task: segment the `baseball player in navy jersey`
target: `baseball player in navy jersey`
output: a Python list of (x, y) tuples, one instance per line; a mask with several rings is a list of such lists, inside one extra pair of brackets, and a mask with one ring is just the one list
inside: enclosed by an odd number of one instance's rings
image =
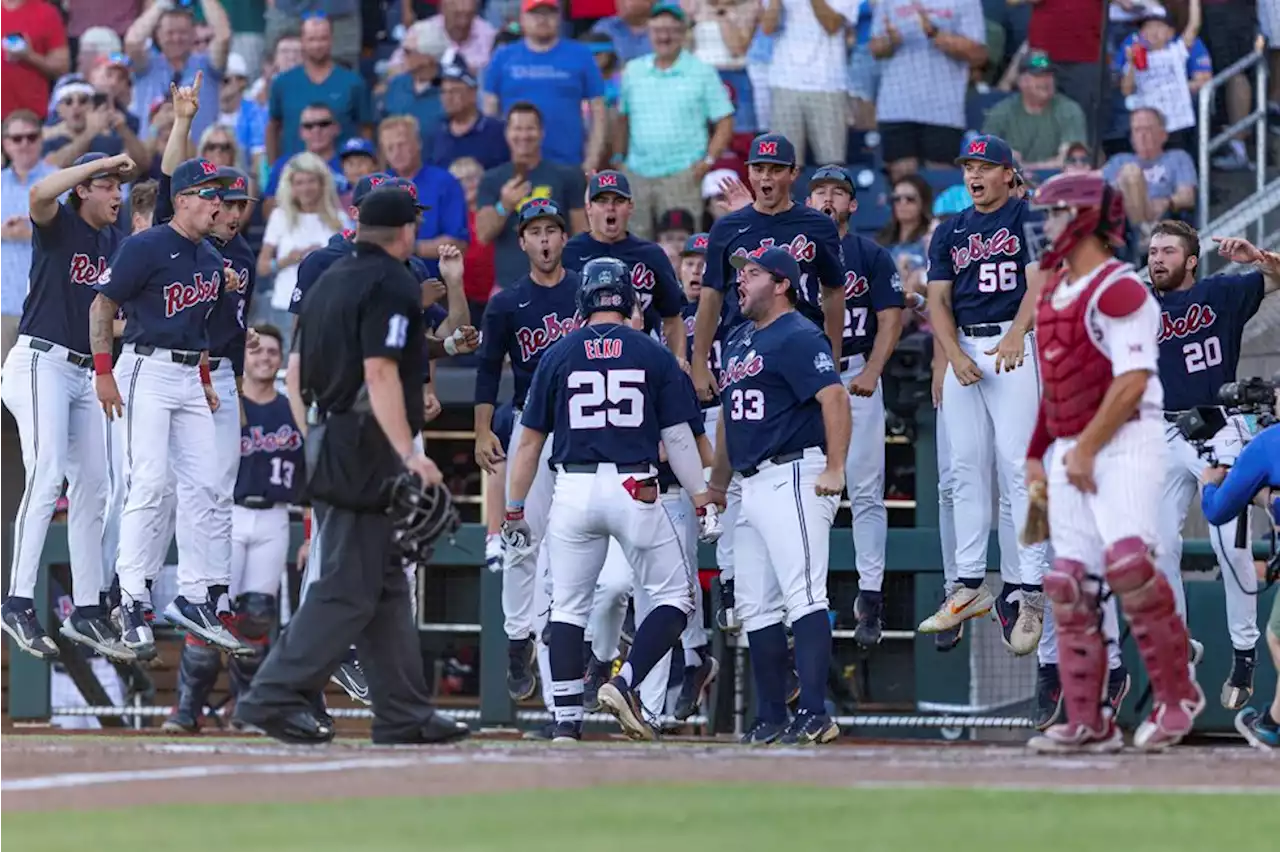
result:
[(549, 435), (553, 446), (549, 462), (558, 469), (546, 538), (553, 585), (550, 642), (557, 741), (579, 740), (583, 715), (584, 630), (610, 537), (619, 542), (654, 608), (638, 627), (630, 654), (617, 676), (600, 688), (599, 701), (633, 740), (654, 739), (634, 689), (677, 641), (693, 608), (694, 567), (688, 563), (669, 515), (659, 502), (656, 478), (661, 440), (675, 475), (700, 509), (709, 501), (697, 447), (688, 422), (700, 413), (680, 380), (681, 368), (672, 354), (647, 335), (626, 325), (636, 301), (628, 265), (612, 258), (600, 258), (585, 266), (577, 306), (586, 323), (543, 357), (534, 374), (513, 461), (503, 533), (509, 547), (522, 546), (532, 535), (523, 510)]
[[(526, 406), (535, 369), (550, 347), (578, 327), (576, 296), (581, 278), (563, 266), (562, 258), (567, 238), (566, 219), (553, 201), (536, 199), (522, 207), (516, 229), (530, 263), (530, 273), (492, 296), (484, 315), (477, 369), (475, 421), (477, 463), (488, 473), (506, 456), (491, 426), (504, 359), (510, 359), (515, 386), (513, 401), (515, 407), (510, 446), (519, 447), (522, 429), (521, 417)], [(503, 583), (504, 626), (509, 642), (508, 690), (514, 701), (531, 697), (538, 689), (534, 635), (535, 594), (538, 554), (545, 533), (555, 474), (543, 463), (526, 490), (525, 519), (532, 538), (505, 548)], [(507, 464), (507, 488), (509, 494), (513, 467)]]
[[(41, 553), (64, 478), (69, 482), (68, 537), (75, 609), (60, 631), (67, 637), (115, 660), (130, 661), (135, 655), (114, 637), (99, 606), (104, 574), (102, 555), (103, 517), (108, 496), (108, 464), (103, 419), (93, 390), (89, 334), (89, 310), (96, 294), (92, 288), (106, 275), (109, 261), (123, 235), (116, 225), (121, 202), (121, 176), (135, 168), (130, 157), (85, 154), (71, 166), (34, 183), (29, 194), (33, 253), (27, 294), (16, 343), (3, 364), (2, 398), (17, 422), (27, 480), (17, 513), (9, 595), (2, 608), (3, 627), (18, 648), (44, 660), (58, 657), (57, 646), (44, 630), (35, 610), (34, 596)], [(69, 192), (65, 204), (57, 199)], [(110, 349), (105, 362), (110, 369)]]
[(834, 219), (840, 234), (844, 258), (845, 321), (840, 364), (841, 381), (848, 390), (853, 428), (845, 470), (852, 517), (852, 530), (860, 589), (855, 604), (855, 641), (866, 649), (879, 643), (882, 632), (883, 597), (882, 593), (888, 521), (884, 498), (885, 454), (885, 412), (880, 377), (900, 338), (905, 301), (901, 279), (891, 255), (875, 242), (849, 231), (849, 218), (857, 206), (854, 183), (842, 166), (825, 166), (817, 170), (809, 182), (808, 206)]
[[(742, 500), (734, 534), (736, 613), (748, 635), (757, 700), (757, 719), (743, 738), (743, 743), (822, 743), (838, 737), (838, 728), (825, 709), (826, 682), (831, 656), (831, 632), (827, 596), (829, 534), (844, 486), (844, 466), (851, 432), (850, 405), (823, 332), (794, 309), (800, 297), (800, 266), (786, 249), (773, 247), (730, 259), (739, 272), (738, 299), (745, 322), (729, 333), (720, 378), (722, 410), (710, 491), (723, 496), (732, 476), (742, 477)], [(787, 645), (784, 620), (792, 627), (801, 690), (797, 713), (788, 725), (786, 705)]]
[(579, 273), (592, 258), (612, 257), (623, 261), (627, 266), (646, 322), (655, 315), (661, 317), (662, 335), (679, 361), (686, 364), (685, 337), (680, 331), (683, 301), (680, 285), (670, 260), (660, 245), (634, 236), (627, 229), (634, 207), (628, 179), (622, 172), (607, 170), (593, 175), (588, 184), (586, 214), (590, 230), (572, 237), (564, 249), (564, 266)]
[[(242, 646), (220, 621), (209, 600), (210, 589), (229, 585), (229, 565), (216, 551), (217, 457), (207, 449), (217, 442), (212, 410), (219, 406), (208, 366), (208, 317), (223, 292), (224, 260), (206, 239), (212, 232), (225, 182), (215, 164), (197, 158), (182, 163), (171, 178), (174, 219), (124, 240), (97, 286), (98, 294), (90, 308), (89, 325), (97, 395), (109, 419), (124, 418), (127, 488), (120, 532), (120, 553), (117, 563), (122, 598), (123, 640), (142, 660), (155, 656), (154, 637), (144, 618), (143, 603), (149, 596), (145, 582), (160, 555), (154, 543), (170, 468), (176, 472), (178, 509), (184, 521), (177, 528), (179, 550), (178, 595), (165, 611), (166, 617), (207, 641), (234, 651)], [(111, 369), (112, 321), (121, 306), (127, 315), (123, 353), (117, 365), (119, 384)]]
[[(1012, 151), (1000, 137), (986, 135), (973, 138), (957, 160), (975, 205), (939, 226), (931, 240), (928, 283), (930, 317), (935, 339), (949, 362), (943, 385), (941, 408), (951, 452), (959, 582), (935, 613), (920, 624), (918, 631), (937, 634), (998, 608), (1006, 644), (1019, 656), (1035, 651), (1042, 633), (1044, 606), (1042, 581), (1046, 559), (1045, 544), (1019, 548), (1019, 590), (1009, 586), (994, 598), (983, 584), (991, 520), (992, 471), (996, 471), (999, 490), (1008, 496), (1016, 523), (1026, 518), (1027, 496), (1022, 460), (1034, 426), (1039, 387), (1032, 327), (1040, 268), (1029, 259), (1023, 231), (1030, 217), (1028, 202), (1013, 197), (1014, 167)], [(1021, 597), (1015, 617), (1010, 596), (1016, 591)]]
[[(1161, 313), (1159, 375), (1164, 386), (1165, 428), (1169, 466), (1162, 494), (1157, 564), (1176, 592), (1179, 614), (1185, 618), (1186, 607), (1181, 575), (1182, 531), (1191, 500), (1196, 496), (1200, 476), (1212, 464), (1182, 437), (1174, 423), (1181, 412), (1199, 406), (1218, 405), (1218, 389), (1225, 383), (1235, 381), (1244, 326), (1259, 308), (1264, 297), (1280, 289), (1280, 254), (1261, 251), (1244, 239), (1215, 237), (1220, 254), (1232, 261), (1256, 267), (1240, 275), (1218, 275), (1196, 280), (1200, 240), (1194, 229), (1180, 222), (1162, 222), (1154, 229), (1148, 254), (1148, 268)], [(1246, 705), (1252, 692), (1257, 639), (1257, 581), (1250, 544), (1236, 548), (1237, 518), (1211, 528), (1209, 537), (1222, 572), (1229, 632), (1234, 652), (1232, 669), (1221, 691), (1221, 705), (1235, 711)], [(1209, 444), (1216, 463), (1231, 465), (1251, 437), (1252, 428), (1242, 415), (1232, 416)]]

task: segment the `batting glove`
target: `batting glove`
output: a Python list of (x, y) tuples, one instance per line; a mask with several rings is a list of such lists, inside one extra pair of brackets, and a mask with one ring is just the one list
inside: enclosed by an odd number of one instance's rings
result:
[(717, 542), (724, 532), (719, 516), (719, 510), (715, 504), (708, 504), (696, 510), (699, 523), (699, 541), (710, 544)]
[(530, 527), (525, 519), (523, 510), (507, 512), (501, 528), (501, 535), (503, 543), (508, 547), (518, 552), (526, 552), (532, 548), (532, 535)]

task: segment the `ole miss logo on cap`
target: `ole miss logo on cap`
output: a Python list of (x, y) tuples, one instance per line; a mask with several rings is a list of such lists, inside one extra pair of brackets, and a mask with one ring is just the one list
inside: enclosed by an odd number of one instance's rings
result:
[(758, 145), (757, 151), (759, 155), (776, 156), (778, 153), (778, 143), (775, 141), (760, 141)]
[(967, 154), (972, 155), (986, 155), (987, 144), (987, 140), (979, 140), (975, 139), (970, 144), (967, 151)]
[(602, 174), (598, 176), (598, 185), (601, 187), (617, 187), (617, 176), (613, 174)]
[(704, 235), (697, 235), (693, 241), (693, 247), (703, 249), (707, 248), (708, 244), (708, 238)]
[(206, 160), (200, 160), (199, 164), (205, 176), (215, 176), (218, 172), (218, 167), (214, 164)]
[(246, 187), (246, 180), (242, 177), (237, 177), (233, 184), (230, 186), (234, 190), (244, 190)]

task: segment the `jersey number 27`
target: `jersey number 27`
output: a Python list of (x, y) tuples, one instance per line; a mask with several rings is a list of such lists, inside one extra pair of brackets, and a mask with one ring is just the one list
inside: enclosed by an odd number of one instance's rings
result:
[(645, 372), (640, 369), (616, 369), (602, 372), (598, 371), (580, 370), (571, 372), (566, 380), (570, 394), (568, 402), (569, 414), (570, 429), (602, 429), (608, 426), (623, 428), (638, 428), (644, 421), (644, 397), (642, 389), (645, 383)]

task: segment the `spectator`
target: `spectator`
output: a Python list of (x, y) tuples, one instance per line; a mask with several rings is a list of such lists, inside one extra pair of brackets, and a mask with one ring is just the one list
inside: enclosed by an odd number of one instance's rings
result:
[(1191, 0), (1187, 26), (1179, 37), (1174, 29), (1169, 14), (1162, 10), (1150, 10), (1141, 18), (1137, 41), (1126, 42), (1123, 69), (1120, 88), (1129, 103), (1130, 112), (1146, 107), (1157, 110), (1164, 118), (1164, 130), (1168, 134), (1170, 147), (1191, 150), (1194, 144), (1193, 131), (1196, 121), (1186, 69), (1191, 49), (1196, 41), (1200, 26), (1200, 0)]
[(304, 141), (299, 132), (303, 110), (309, 105), (319, 103), (327, 104), (340, 125), (339, 135), (343, 138), (359, 135), (372, 139), (373, 117), (369, 88), (361, 77), (348, 69), (334, 64), (332, 50), (332, 28), (329, 19), (313, 17), (303, 21), (301, 29), (302, 64), (287, 71), (278, 70), (271, 84), (270, 113), (266, 144), (268, 158), (288, 157), (304, 149)]
[[(324, 102), (316, 102), (304, 108), (300, 115), (299, 128), (302, 135), (305, 150), (327, 164), (333, 176), (337, 194), (348, 192), (341, 161), (337, 153), (337, 142), (341, 129), (332, 109)], [(275, 197), (292, 158), (282, 156), (273, 165), (263, 195), (263, 215), (270, 215), (274, 207)]]
[(217, 165), (231, 167), (244, 170), (245, 157), (230, 129), (220, 125), (213, 125), (204, 132), (198, 141), (195, 154)]
[(257, 177), (260, 185), (265, 185), (270, 174), (269, 162), (266, 156), (266, 139), (269, 120), (269, 99), (272, 79), (276, 76), (300, 65), (302, 61), (301, 41), (294, 37), (285, 37), (276, 43), (272, 54), (261, 66), (262, 75), (250, 85), (245, 94), (237, 127), (237, 138), (241, 145), (248, 153), (253, 174)]
[(805, 166), (808, 146), (820, 163), (840, 163), (846, 159), (847, 121), (847, 50), (844, 37), (845, 26), (857, 18), (858, 0), (766, 0), (760, 26), (765, 32), (778, 35), (773, 51), (769, 80), (771, 91), (770, 131), (784, 135), (795, 144), (798, 166)]
[(515, 225), (517, 211), (531, 198), (550, 198), (562, 209), (570, 212), (570, 232), (579, 233), (586, 229), (584, 206), (586, 186), (583, 173), (579, 168), (548, 160), (543, 157), (544, 119), (538, 108), (531, 103), (517, 102), (507, 112), (506, 137), (513, 159), (485, 172), (477, 192), (477, 211), (472, 239), (495, 246), (496, 284), (503, 288), (528, 272), (528, 259), (520, 247)]
[[(678, 5), (662, 3), (654, 7), (649, 26), (654, 53), (629, 62), (624, 68), (615, 138), (616, 159), (624, 158), (636, 208), (629, 222), (632, 233), (644, 240), (652, 238), (655, 216), (670, 207), (697, 208), (701, 181), (728, 146), (733, 136), (732, 106), (716, 71), (683, 49), (686, 33), (685, 14)], [(709, 135), (708, 124), (715, 127)]]
[(433, 261), (437, 259), (441, 245), (454, 244), (464, 255), (470, 237), (467, 225), (467, 212), (465, 196), (459, 183), (446, 170), (423, 162), (420, 130), (412, 116), (404, 115), (385, 118), (379, 127), (379, 145), (389, 173), (412, 181), (417, 190), (417, 199), (426, 209), (422, 212), (417, 239), (416, 252), (420, 257)]
[(770, 127), (771, 111), (771, 103), (769, 83), (774, 45), (777, 39), (776, 34), (766, 34), (762, 26), (757, 26), (747, 52), (747, 71), (754, 109), (755, 125), (752, 132), (760, 131)]
[(610, 37), (620, 61), (624, 65), (631, 60), (652, 53), (648, 24), (654, 4), (648, 0), (616, 0), (616, 14), (602, 19), (592, 27), (592, 32), (601, 33)]
[[(1038, 0), (1031, 8), (1027, 43), (1032, 50), (1043, 51), (1055, 68), (1055, 83), (1057, 91), (1080, 106), (1086, 119), (1086, 134), (1094, 129), (1108, 106), (1100, 101), (1103, 69), (1103, 10), (1106, 0)], [(1078, 140), (1093, 139), (1091, 135), (1083, 135)], [(1006, 138), (1014, 148), (1019, 146)]]
[(146, 161), (151, 165), (148, 174), (152, 180), (159, 181), (162, 175), (161, 163), (166, 146), (174, 124), (174, 115), (171, 101), (163, 100), (155, 103), (148, 113), (149, 127), (146, 140), (149, 155)]
[[(1259, 15), (1263, 6), (1270, 5), (1274, 10), (1280, 7), (1275, 0), (1202, 0), (1203, 10), (1203, 39), (1214, 64), (1220, 69), (1226, 69), (1253, 51), (1258, 31)], [(1225, 98), (1219, 99), (1219, 106), (1224, 107), (1227, 126), (1243, 120), (1253, 108), (1250, 71), (1232, 76), (1226, 83)], [(1253, 137), (1250, 128), (1231, 140), (1229, 150), (1214, 158), (1213, 167), (1230, 170), (1239, 170), (1251, 168), (1245, 141)]]
[(103, 97), (79, 75), (68, 75), (60, 80), (52, 96), (59, 122), (46, 129), (41, 153), (49, 164), (58, 168), (67, 168), (80, 156), (89, 152), (97, 152), (113, 156), (123, 152), (129, 154), (141, 168), (147, 162), (147, 148), (137, 136), (127, 120), (124, 112), (113, 104), (107, 102), (97, 103), (94, 98)]
[(249, 84), (247, 60), (237, 54), (231, 53), (228, 57), (221, 85), (218, 91), (219, 113), (216, 123), (234, 130), (240, 125), (240, 113), (243, 107), (244, 96)]
[(133, 78), (128, 66), (128, 58), (119, 52), (106, 57), (98, 57), (86, 78), (96, 92), (107, 96), (109, 104), (122, 113), (131, 130), (136, 134), (140, 132), (141, 120), (128, 108), (132, 102)]
[(339, 193), (345, 210), (350, 207), (350, 195), (361, 178), (376, 172), (378, 167), (378, 153), (373, 143), (362, 137), (354, 137), (345, 141), (337, 153), (348, 191)]
[(1074, 101), (1055, 91), (1055, 69), (1044, 50), (1030, 50), (1020, 60), (1017, 97), (1007, 98), (990, 109), (983, 124), (982, 133), (1002, 137), (1013, 149), (1015, 158), (1024, 169), (1060, 169), (1069, 144), (1086, 140), (1087, 128), (1084, 113)]
[(604, 33), (592, 32), (584, 35), (579, 41), (591, 50), (594, 59), (604, 81), (604, 98), (611, 126), (615, 118), (621, 81), (622, 64), (617, 55), (611, 38)]
[(477, 16), (478, 0), (441, 0), (439, 5), (440, 13), (420, 22), (430, 33), (444, 38), (446, 46), (458, 52), (475, 75), (479, 76), (490, 61), (497, 31), (493, 25)]
[(985, 44), (985, 25), (980, 0), (936, 0), (927, 11), (914, 0), (884, 0), (873, 22), (871, 52), (883, 61), (876, 108), (884, 160), (893, 181), (925, 164), (931, 167), (951, 167), (966, 126), (965, 97), (971, 69), (981, 67), (988, 59)]
[(687, 240), (696, 230), (694, 218), (689, 210), (680, 208), (666, 210), (659, 218), (656, 233), (656, 242), (661, 246), (674, 267), (678, 268)]
[(1110, 158), (1104, 168), (1104, 177), (1124, 195), (1126, 214), (1131, 225), (1139, 228), (1145, 238), (1156, 221), (1192, 211), (1196, 203), (1197, 175), (1191, 156), (1183, 149), (1165, 150), (1167, 137), (1162, 116), (1157, 110), (1148, 107), (1135, 110), (1131, 115), (1131, 143), (1134, 153), (1121, 153)]
[(15, 110), (24, 109), (33, 112), (43, 120), (49, 113), (50, 84), (69, 71), (70, 61), (65, 28), (57, 7), (43, 0), (3, 0), (3, 14), (0, 25), (4, 40), (1, 65), (3, 73), (0, 77), (0, 117), (6, 117)]
[[(494, 247), (473, 237), (469, 243), (464, 258), (464, 288), (471, 316), (471, 324), (479, 329), (487, 302), (495, 286), (495, 256)], [(467, 227), (470, 234), (476, 234), (476, 222), (478, 189), (484, 173), (483, 165), (473, 157), (464, 156), (453, 160), (449, 167), (449, 171), (462, 187), (467, 205)]]
[[(162, 0), (155, 0), (147, 10), (132, 23), (125, 35), (125, 45), (135, 76), (132, 110), (141, 117), (148, 116), (152, 103), (169, 97), (171, 85), (192, 86), (197, 73), (203, 73), (203, 84), (211, 90), (220, 83), (227, 56), (231, 32), (227, 14), (218, 0), (199, 0), (199, 8), (214, 32), (207, 52), (194, 52), (194, 17), (189, 7), (176, 7)], [(218, 117), (218, 98), (203, 97), (191, 128), (192, 137), (198, 138)], [(142, 130), (146, 132), (150, 122), (144, 118)]]
[(1080, 141), (1069, 146), (1065, 154), (1062, 171), (1068, 173), (1085, 173), (1094, 169), (1093, 157), (1088, 146)]
[[(560, 40), (558, 0), (522, 0), (521, 29), (524, 35), (522, 41), (505, 46), (495, 52), (484, 77), (484, 112), (492, 116), (507, 115), (514, 103), (530, 102), (556, 131), (545, 143), (542, 151), (548, 159), (590, 171), (600, 169), (606, 134), (606, 120), (603, 79), (589, 48), (578, 42)], [(588, 126), (584, 128), (582, 106), (585, 101), (589, 104)], [(527, 259), (522, 256), (520, 265), (527, 268)], [(499, 271), (503, 267), (499, 246)]]
[(933, 192), (930, 184), (917, 174), (909, 174), (895, 182), (890, 198), (891, 208), (890, 220), (876, 235), (875, 241), (886, 248), (894, 258), (900, 276), (904, 283), (911, 281), (925, 270), (928, 259), (926, 237), (932, 222)]
[(477, 80), (460, 56), (453, 61), (446, 63), (443, 69), (440, 90), (445, 119), (438, 129), (428, 148), (431, 161), (437, 166), (448, 168), (459, 158), (473, 158), (486, 170), (508, 161), (511, 155), (506, 142), (503, 121), (480, 113), (478, 106)]
[(3, 121), (2, 130), (3, 155), (8, 164), (0, 174), (0, 305), (0, 326), (3, 351), (0, 355), (0, 361), (6, 358), (16, 339), (19, 320), (23, 310), (32, 258), (31, 229), (28, 195), (32, 185), (57, 169), (41, 159), (41, 120), (33, 111), (23, 109), (11, 112)]
[(735, 132), (754, 133), (759, 126), (756, 117), (751, 83), (746, 70), (748, 51), (761, 14), (761, 0), (687, 0), (685, 6), (689, 13), (691, 24), (690, 46), (695, 57), (717, 70), (722, 78), (733, 90), (735, 111)]
[(861, 131), (875, 130), (875, 103), (880, 81), (880, 64), (871, 53), (870, 42), (872, 22), (876, 12), (875, 4), (869, 0), (861, 0), (857, 20), (855, 25), (856, 41), (848, 63), (848, 92), (850, 99), (851, 125)]
[(308, 21), (324, 20), (328, 22), (328, 40), (332, 58), (347, 69), (357, 69), (362, 49), (362, 31), (361, 8), (359, 0), (273, 0), (267, 7), (265, 18), (265, 38), (268, 45), (274, 44), (281, 38), (287, 36), (301, 36), (305, 45)]
[(701, 185), (702, 205), (702, 224), (701, 231), (709, 232), (713, 223), (734, 209), (730, 205), (723, 187), (726, 181), (733, 182), (740, 182), (741, 178), (737, 173), (729, 169), (717, 169), (710, 172), (703, 177)]
[(232, 33), (229, 50), (231, 54), (240, 56), (245, 60), (246, 74), (251, 80), (260, 73), (266, 47), (265, 30), (266, 8), (275, 0), (224, 0), (223, 4), (227, 13)]
[(313, 154), (305, 152), (294, 156), (287, 164), (281, 178), (276, 207), (269, 214), (257, 265), (257, 273), (264, 281), (273, 273), (275, 277), (270, 299), (254, 299), (254, 305), (269, 304), (269, 310), (263, 310), (254, 321), (265, 321), (269, 316), (278, 327), (287, 327), (289, 319), (287, 312), (296, 282), (298, 265), (312, 251), (325, 245), (331, 237), (350, 224), (341, 210), (332, 170), (323, 160)]
[(380, 113), (382, 117), (410, 115), (416, 119), (421, 135), (420, 144), (424, 147), (429, 145), (442, 121), (443, 111), (438, 83), (441, 69), (440, 61), (448, 48), (447, 37), (441, 29), (428, 28), (424, 20), (415, 24), (406, 34), (402, 43), (404, 72), (390, 78), (387, 84)]
[[(75, 33), (77, 26), (73, 16), (69, 28), (69, 45), (73, 49), (72, 65), (78, 73), (87, 75), (99, 60), (115, 54), (123, 54), (124, 49), (121, 31), (109, 26), (89, 26), (79, 33)], [(140, 4), (130, 1), (125, 4), (134, 9), (124, 22), (126, 28), (136, 17)]]

